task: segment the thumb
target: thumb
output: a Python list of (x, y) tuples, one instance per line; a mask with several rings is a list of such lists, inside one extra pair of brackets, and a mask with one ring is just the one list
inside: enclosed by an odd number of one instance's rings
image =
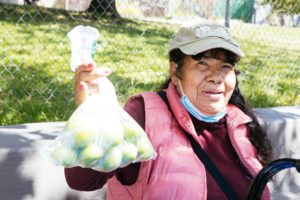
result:
[(75, 101), (78, 106), (84, 101), (85, 101), (88, 96), (88, 86), (86, 82), (82, 81), (78, 84), (78, 86), (75, 90)]

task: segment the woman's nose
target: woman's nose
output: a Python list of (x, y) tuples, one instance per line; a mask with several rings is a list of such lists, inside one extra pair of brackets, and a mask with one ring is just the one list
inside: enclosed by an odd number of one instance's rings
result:
[(222, 82), (224, 78), (224, 75), (221, 67), (218, 67), (211, 69), (207, 75), (206, 79), (208, 82), (212, 82), (216, 84), (218, 84)]

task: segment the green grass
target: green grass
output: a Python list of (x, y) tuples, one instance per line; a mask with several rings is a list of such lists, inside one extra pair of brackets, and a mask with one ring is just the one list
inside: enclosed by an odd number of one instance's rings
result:
[[(95, 60), (99, 66), (110, 67), (114, 71), (109, 77), (115, 85), (120, 103), (123, 104), (130, 95), (147, 90), (156, 90), (159, 86), (168, 76), (168, 63), (166, 45), (176, 28), (174, 25), (138, 21), (101, 18), (82, 13), (70, 13), (60, 10), (49, 10), (41, 8), (0, 4), (0, 103), (0, 125), (48, 121), (57, 121), (66, 120), (74, 110), (75, 106), (72, 91), (73, 72), (70, 71), (70, 44), (66, 36), (67, 32), (79, 24), (89, 25), (97, 28), (100, 33)], [(264, 107), (300, 104), (299, 93), (299, 67), (300, 59), (298, 54), (300, 46), (299, 42), (300, 34), (299, 28), (258, 27), (248, 24), (233, 24), (232, 28), (247, 56), (237, 67), (243, 72), (239, 78), (242, 90), (254, 107)], [(237, 30), (246, 30), (244, 34)]]
[(300, 105), (300, 56), (300, 28), (284, 27), (260, 26), (249, 24), (238, 24), (233, 23), (233, 31), (246, 55), (245, 57), (238, 66), (242, 72), (242, 74), (240, 78), (242, 90), (254, 107), (268, 107), (286, 105)]

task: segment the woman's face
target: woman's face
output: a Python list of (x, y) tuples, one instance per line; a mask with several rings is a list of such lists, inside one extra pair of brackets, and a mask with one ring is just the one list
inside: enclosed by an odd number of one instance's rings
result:
[[(233, 92), (236, 82), (236, 77), (233, 65), (225, 61), (225, 56), (221, 54), (221, 59), (216, 59), (212, 57), (208, 50), (201, 59), (197, 60), (193, 59), (191, 56), (187, 56), (184, 61), (180, 74), (180, 78), (172, 78), (173, 83), (177, 86), (177, 90), (179, 91), (180, 95), (183, 95), (182, 92), (188, 97), (192, 104), (198, 108), (203, 114), (210, 115), (214, 115), (221, 111), (227, 104)], [(183, 90), (179, 89), (181, 84), (182, 89)], [(171, 65), (171, 71), (172, 69), (172, 63)]]

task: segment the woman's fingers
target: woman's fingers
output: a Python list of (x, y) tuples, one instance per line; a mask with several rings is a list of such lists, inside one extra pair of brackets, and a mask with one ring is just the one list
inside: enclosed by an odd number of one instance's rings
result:
[(95, 68), (89, 71), (82, 71), (77, 75), (79, 80), (88, 82), (91, 81), (92, 81), (98, 78), (109, 75), (111, 72), (111, 70), (107, 68)]
[(81, 81), (78, 85), (76, 89), (75, 90), (75, 100), (77, 105), (79, 105), (84, 101), (85, 101), (88, 96), (99, 92), (98, 89), (98, 85), (97, 83), (93, 83)]
[(89, 93), (88, 86), (86, 82), (82, 81), (79, 84), (74, 86), (75, 87), (74, 89), (75, 101), (77, 105), (79, 105), (88, 97)]
[(79, 105), (90, 95), (100, 92), (98, 90), (98, 84), (97, 79), (101, 77), (109, 75), (112, 71), (108, 68), (96, 68), (96, 67), (95, 63), (92, 63), (88, 64), (83, 64), (77, 67), (76, 72), (75, 70), (74, 88), (74, 92), (76, 104)]
[(96, 66), (97, 65), (93, 62), (89, 62), (91, 63), (83, 63), (77, 67), (75, 71), (75, 75), (77, 75), (82, 72), (85, 71), (92, 71)]

